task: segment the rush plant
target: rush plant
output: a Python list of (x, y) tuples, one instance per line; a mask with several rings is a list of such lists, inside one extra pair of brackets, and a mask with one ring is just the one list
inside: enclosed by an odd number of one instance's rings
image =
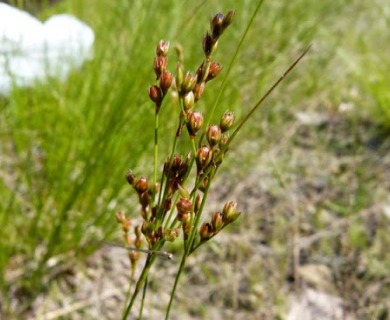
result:
[[(210, 113), (203, 115), (197, 108), (197, 103), (202, 97), (209, 83), (221, 73), (223, 67), (213, 58), (221, 37), (233, 21), (235, 11), (230, 11), (225, 14), (218, 13), (211, 19), (210, 28), (203, 38), (202, 45), (204, 56), (196, 72), (185, 71), (179, 55), (175, 75), (169, 71), (168, 56), (170, 49), (169, 42), (162, 41), (158, 43), (154, 60), (154, 71), (157, 82), (149, 87), (148, 94), (155, 108), (154, 163), (152, 180), (129, 171), (126, 176), (128, 183), (133, 187), (139, 199), (142, 222), (133, 229), (132, 223), (123, 212), (117, 212), (116, 218), (123, 231), (125, 245), (131, 249), (129, 255), (131, 262), (133, 275), (141, 253), (146, 252), (145, 262), (123, 314), (123, 319), (127, 319), (139, 293), (143, 290), (139, 319), (142, 318), (143, 305), (148, 285), (148, 275), (154, 262), (159, 255), (171, 256), (162, 251), (166, 242), (172, 242), (181, 239), (183, 248), (180, 265), (175, 278), (165, 316), (168, 320), (178, 282), (188, 258), (225, 228), (239, 218), (241, 214), (235, 201), (227, 201), (221, 209), (205, 217), (204, 213), (210, 188), (231, 144), (242, 127), (270, 94), (305, 55), (307, 48), (235, 126), (235, 115), (228, 110), (221, 113), (219, 122), (215, 124), (211, 123), (216, 107), (210, 108)], [(170, 93), (177, 99), (177, 127), (171, 148), (159, 174), (159, 116)], [(147, 249), (142, 249), (143, 243), (147, 244)], [(187, 149), (184, 153), (177, 151)]]

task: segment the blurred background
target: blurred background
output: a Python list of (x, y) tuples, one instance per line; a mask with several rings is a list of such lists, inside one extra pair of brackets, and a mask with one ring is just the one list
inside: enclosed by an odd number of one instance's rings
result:
[[(27, 85), (18, 86), (16, 79), (10, 91), (0, 95), (0, 319), (63, 319), (117, 319), (126, 293), (128, 268), (126, 252), (103, 247), (101, 242), (117, 240), (120, 235), (114, 216), (116, 211), (123, 210), (132, 217), (137, 217), (137, 204), (124, 176), (129, 168), (139, 175), (152, 176), (153, 110), (146, 89), (155, 81), (152, 67), (156, 44), (162, 39), (183, 48), (185, 69), (195, 71), (203, 59), (201, 41), (214, 13), (236, 10), (235, 22), (222, 37), (215, 57), (225, 68), (220, 77), (211, 82), (197, 108), (206, 113), (215, 101), (217, 92), (221, 92), (214, 121), (229, 108), (240, 119), (306, 47), (312, 45), (305, 59), (281, 85), (243, 130), (231, 148), (211, 195), (210, 212), (229, 200), (237, 200), (243, 215), (237, 223), (191, 259), (178, 292), (171, 319), (303, 319), (302, 314), (309, 314), (309, 319), (331, 319), (332, 314), (343, 319), (385, 319), (390, 316), (390, 255), (389, 251), (390, 187), (390, 60), (390, 2), (383, 0), (265, 1), (252, 24), (235, 61), (233, 57), (258, 1), (98, 0), (28, 1), (5, 1), (31, 14), (42, 22), (57, 14), (72, 14), (94, 31), (92, 55), (62, 78), (50, 73)], [(169, 262), (161, 260), (151, 281), (150, 297), (146, 301), (145, 319), (160, 318), (168, 297), (167, 287), (173, 280), (178, 261)], [(175, 103), (166, 103), (161, 112), (162, 150), (168, 150), (175, 131)], [(326, 301), (320, 315), (306, 306), (320, 297)], [(172, 49), (168, 68), (174, 73), (177, 57)], [(13, 58), (11, 53), (0, 50), (0, 62)], [(106, 286), (115, 286), (115, 293), (104, 295)], [(167, 248), (175, 254), (180, 245)], [(167, 156), (161, 151), (161, 161)]]

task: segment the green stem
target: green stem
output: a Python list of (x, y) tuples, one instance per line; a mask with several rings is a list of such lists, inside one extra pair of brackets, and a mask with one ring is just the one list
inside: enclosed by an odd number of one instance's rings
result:
[(260, 8), (264, 1), (265, 0), (260, 0), (252, 15), (250, 20), (242, 36), (238, 45), (231, 61), (228, 67), (228, 69), (223, 79), (217, 94), (217, 96), (211, 109), (210, 114), (206, 123), (206, 129), (209, 125), (212, 119), (217, 106), (223, 91), (227, 83), (228, 76), (229, 76), (232, 68), (238, 56), (238, 54), (246, 37), (255, 18)]
[(126, 320), (133, 306), (137, 296), (144, 284), (147, 279), (148, 274), (152, 265), (153, 265), (156, 255), (154, 254), (149, 254), (145, 262), (145, 264), (141, 274), (137, 282), (131, 299), (122, 318), (124, 320)]
[(196, 237), (198, 233), (197, 231), (203, 209), (206, 202), (207, 197), (209, 189), (211, 185), (212, 176), (213, 172), (210, 174), (210, 178), (205, 190), (204, 194), (199, 211), (196, 216), (193, 225), (191, 232), (188, 239), (187, 244), (185, 244), (185, 250), (183, 253), (180, 266), (175, 278), (174, 284), (171, 292), (170, 299), (169, 303), (167, 307), (165, 319), (168, 320), (171, 308), (179, 279), (184, 269), (187, 257), (193, 252), (192, 248), (194, 244)]
[(154, 187), (156, 186), (157, 180), (157, 176), (158, 150), (158, 136), (159, 118), (159, 114), (158, 110), (156, 110), (155, 119), (155, 123), (154, 142), (154, 170), (153, 179)]
[(173, 287), (171, 293), (169, 303), (167, 307), (165, 318), (165, 320), (168, 320), (171, 308), (175, 294), (175, 293), (180, 276), (182, 273), (183, 272), (187, 256), (185, 251), (182, 256), (182, 257), (179, 269), (176, 275)]
[(142, 316), (144, 305), (146, 294), (148, 282), (148, 277), (146, 277), (143, 288), (143, 291), (141, 303), (139, 315), (139, 320), (143, 319), (142, 318)]
[[(311, 47), (310, 44), (303, 52), (289, 67), (278, 80), (277, 79), (274, 83), (258, 101), (246, 115), (240, 122), (232, 134), (225, 146), (221, 149), (220, 155), (223, 155), (225, 151), (226, 151), (233, 140), (246, 122), (250, 119), (253, 114), (263, 103), (272, 93), (296, 66), (300, 61), (304, 57)], [(219, 160), (218, 158), (215, 160)]]

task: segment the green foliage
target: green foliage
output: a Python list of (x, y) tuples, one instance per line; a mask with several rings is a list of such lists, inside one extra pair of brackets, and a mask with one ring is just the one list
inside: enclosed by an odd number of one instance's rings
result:
[[(146, 158), (153, 148), (153, 107), (147, 97), (147, 87), (153, 82), (151, 57), (159, 39), (170, 40), (172, 48), (179, 43), (184, 49), (184, 68), (195, 70), (202, 54), (197, 31), (205, 30), (205, 23), (217, 11), (226, 12), (229, 8), (236, 11), (234, 27), (229, 30), (229, 41), (224, 42), (217, 54), (222, 66), (229, 65), (257, 1), (192, 1), (66, 0), (39, 13), (42, 19), (54, 13), (68, 12), (74, 14), (91, 25), (96, 34), (94, 58), (63, 82), (53, 79), (27, 89), (15, 89), (9, 98), (0, 98), (0, 286), (5, 300), (10, 285), (20, 285), (19, 280), (5, 278), (5, 271), (15, 267), (25, 267), (25, 282), (35, 295), (37, 286), (46, 285), (43, 276), (49, 267), (47, 260), (67, 252), (83, 257), (97, 247), (102, 240), (112, 237), (117, 228), (113, 213), (125, 207), (130, 215), (133, 202), (129, 201), (124, 175), (129, 168), (152, 176), (152, 166)], [(290, 120), (295, 109), (314, 105), (336, 110), (343, 99), (351, 100), (350, 91), (358, 85), (361, 91), (354, 97), (357, 105), (368, 111), (371, 119), (390, 129), (390, 66), (387, 56), (380, 52), (387, 52), (389, 19), (382, 5), (377, 6), (359, 1), (330, 0), (319, 2), (303, 0), (289, 1), (266, 1), (256, 18), (226, 82), (220, 80), (210, 83), (210, 91), (221, 92), (217, 110), (233, 110), (239, 119), (245, 114), (269, 84), (279, 77), (286, 65), (310, 42), (314, 45), (304, 67), (293, 71), (298, 75), (284, 82), (275, 98), (271, 97), (264, 109), (256, 115), (241, 135), (253, 140), (250, 158), (241, 155), (224, 163), (233, 166), (244, 177), (244, 168), (257, 161), (259, 150), (264, 151), (279, 143), (286, 134), (272, 129), (282, 127)], [(363, 170), (356, 170), (357, 188), (351, 191), (349, 177), (328, 172), (330, 184), (336, 191), (322, 203), (330, 212), (347, 217), (371, 204), (375, 177), (368, 184)], [(160, 115), (160, 150), (167, 148), (176, 130), (172, 115), (177, 113), (174, 104), (166, 103)], [(352, 246), (365, 250), (367, 239), (361, 226), (353, 224), (348, 234)], [(287, 172), (291, 155), (288, 149), (285, 163), (277, 163), (282, 178), (292, 185), (296, 174), (302, 178), (313, 172), (299, 171), (294, 175)], [(390, 259), (379, 251), (369, 268), (372, 273), (383, 275)], [(203, 112), (215, 104), (216, 94), (206, 94), (199, 104)], [(288, 233), (272, 239), (278, 250), (285, 250)], [(342, 149), (345, 156), (351, 153), (340, 139), (329, 148)], [(281, 229), (289, 224), (289, 218), (279, 215), (274, 218)], [(325, 131), (318, 149), (328, 145), (329, 132)], [(324, 240), (325, 252), (333, 251), (333, 240)], [(290, 190), (274, 183), (273, 188), (287, 195)], [(227, 73), (227, 66), (220, 75), (221, 80)], [(383, 242), (388, 244), (389, 238), (382, 234)], [(327, 224), (318, 220), (318, 229)], [(252, 227), (258, 222), (252, 217)], [(213, 122), (221, 115), (216, 112)], [(369, 163), (356, 163), (368, 167)]]

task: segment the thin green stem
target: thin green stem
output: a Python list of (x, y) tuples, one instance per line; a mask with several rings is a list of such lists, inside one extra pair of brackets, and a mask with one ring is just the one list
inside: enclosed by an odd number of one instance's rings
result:
[(144, 284), (146, 280), (151, 267), (154, 262), (155, 258), (156, 260), (156, 255), (154, 254), (149, 254), (145, 262), (145, 264), (141, 274), (137, 282), (131, 299), (126, 309), (122, 318), (124, 320), (126, 320), (133, 306), (137, 296)]
[(311, 46), (309, 45), (304, 51), (289, 67), (283, 74), (268, 90), (252, 108), (240, 122), (234, 131), (229, 139), (229, 140), (224, 149), (225, 151), (229, 145), (238, 133), (242, 127), (249, 119), (253, 114), (262, 104), (271, 94), (286, 77), (296, 66), (309, 50)]
[(143, 288), (143, 292), (142, 296), (140, 309), (139, 314), (139, 320), (141, 320), (143, 316), (142, 317), (144, 305), (146, 294), (148, 283), (148, 277), (146, 277)]
[(158, 158), (158, 136), (159, 118), (159, 114), (158, 110), (156, 110), (155, 119), (154, 141), (154, 167), (153, 182), (153, 186), (156, 187), (157, 181), (157, 176)]
[(242, 36), (231, 61), (229, 65), (226, 73), (223, 79), (217, 94), (217, 96), (212, 107), (206, 123), (206, 128), (210, 125), (210, 121), (212, 120), (214, 113), (218, 104), (223, 91), (227, 83), (227, 80), (229, 76), (233, 66), (238, 56), (238, 54), (248, 33), (253, 22), (256, 16), (264, 1), (265, 0), (260, 0), (252, 15), (250, 20)]
[(172, 289), (169, 302), (166, 311), (165, 320), (168, 320), (171, 308), (175, 294), (175, 293), (180, 276), (182, 273), (183, 272), (186, 261), (187, 256), (185, 252), (184, 252), (182, 256), (182, 257), (179, 269), (177, 273), (176, 274), (175, 280)]
[(171, 293), (169, 303), (167, 308), (166, 313), (165, 319), (168, 320), (171, 308), (179, 279), (184, 269), (185, 264), (187, 258), (193, 250), (190, 249), (194, 246), (193, 245), (196, 237), (198, 233), (197, 231), (203, 209), (206, 202), (207, 197), (211, 183), (212, 177), (213, 177), (211, 172), (209, 181), (206, 187), (199, 211), (196, 216), (194, 221), (193, 226), (183, 253), (180, 266), (175, 278), (174, 284)]

